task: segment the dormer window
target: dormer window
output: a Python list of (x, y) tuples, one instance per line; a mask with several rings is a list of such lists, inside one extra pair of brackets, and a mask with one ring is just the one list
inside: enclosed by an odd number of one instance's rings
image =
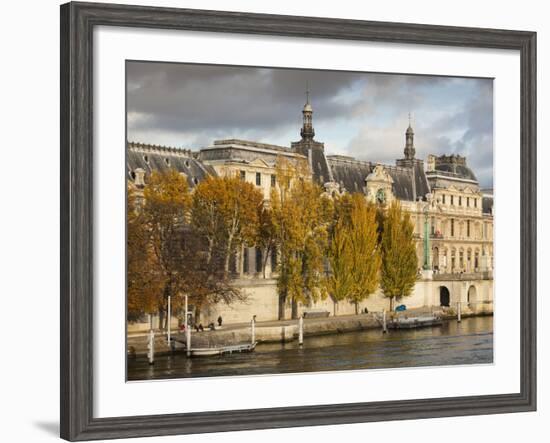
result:
[(164, 160), (167, 166), (168, 165), (169, 167), (170, 163), (170, 159), (169, 158), (165, 158)]
[(147, 164), (149, 164), (149, 157), (146, 155), (145, 156), (144, 154), (143, 159)]

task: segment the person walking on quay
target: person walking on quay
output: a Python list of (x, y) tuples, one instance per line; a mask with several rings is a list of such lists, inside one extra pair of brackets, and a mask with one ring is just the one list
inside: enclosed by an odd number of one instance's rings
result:
[(217, 320), (219, 327), (223, 326), (222, 325), (223, 320), (221, 315), (220, 315)]

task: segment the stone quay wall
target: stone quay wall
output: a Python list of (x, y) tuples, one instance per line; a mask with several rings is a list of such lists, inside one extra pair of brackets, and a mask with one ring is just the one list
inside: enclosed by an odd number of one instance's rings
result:
[[(460, 302), (462, 314), (491, 314), (493, 310), (493, 278), (483, 278), (478, 274), (444, 274), (434, 275), (429, 271), (425, 271), (416, 283), (411, 295), (395, 301), (395, 307), (403, 303), (408, 309), (448, 307), (456, 311)], [(221, 303), (203, 308), (201, 312), (201, 322), (205, 327), (212, 322), (216, 323), (218, 316), (222, 317), (224, 325), (228, 325), (248, 322), (255, 316), (257, 322), (278, 321), (278, 298), (276, 280), (270, 279), (255, 278), (236, 280), (235, 284), (247, 295), (246, 301), (233, 303), (229, 305)], [(309, 306), (299, 303), (298, 308), (298, 317), (309, 311), (323, 312), (331, 318), (356, 314), (356, 308), (354, 304), (347, 301), (334, 302), (328, 297), (313, 303)], [(389, 299), (379, 289), (365, 300), (360, 302), (357, 307), (359, 313), (389, 311), (390, 307)], [(143, 323), (128, 323), (128, 334), (145, 333), (151, 327), (147, 321)], [(171, 321), (172, 328), (178, 330), (178, 319), (174, 316)], [(291, 318), (291, 306), (287, 304), (285, 318)], [(158, 324), (153, 320), (153, 327)]]

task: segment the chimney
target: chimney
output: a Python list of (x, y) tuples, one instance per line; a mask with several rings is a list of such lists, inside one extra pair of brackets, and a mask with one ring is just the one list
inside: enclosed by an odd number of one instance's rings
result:
[(145, 178), (145, 170), (141, 168), (137, 168), (134, 172), (135, 172), (135, 185), (138, 187), (144, 187), (145, 185), (144, 176)]

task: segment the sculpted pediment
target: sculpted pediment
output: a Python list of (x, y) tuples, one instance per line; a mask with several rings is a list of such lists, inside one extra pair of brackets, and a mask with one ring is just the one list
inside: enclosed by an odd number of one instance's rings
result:
[(376, 165), (371, 173), (366, 177), (365, 182), (378, 182), (392, 184), (393, 180), (392, 178), (386, 170), (383, 165)]

